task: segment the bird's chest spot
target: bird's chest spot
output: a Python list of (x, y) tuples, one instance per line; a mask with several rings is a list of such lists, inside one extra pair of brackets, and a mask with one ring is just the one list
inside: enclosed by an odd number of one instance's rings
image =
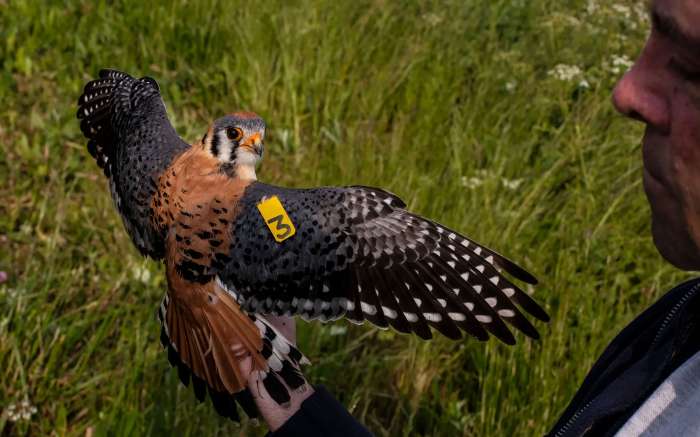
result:
[(174, 233), (174, 242), (177, 248), (177, 258), (183, 275), (186, 279), (198, 282), (210, 281), (218, 272), (222, 271), (231, 259), (230, 255), (232, 238), (231, 225), (235, 218), (238, 199), (230, 194), (224, 195), (211, 195), (207, 198), (194, 192), (186, 192), (178, 194), (174, 200), (178, 207), (172, 228)]

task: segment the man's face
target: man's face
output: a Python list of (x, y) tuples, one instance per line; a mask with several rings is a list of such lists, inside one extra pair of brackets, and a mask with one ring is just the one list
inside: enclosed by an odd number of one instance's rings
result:
[(700, 0), (654, 0), (651, 6), (653, 27), (645, 47), (633, 67), (619, 82), (614, 90), (613, 101), (618, 112), (647, 124), (642, 146), (644, 169), (643, 176), (644, 188), (652, 210), (652, 233), (659, 252), (670, 262), (680, 268), (700, 271)]

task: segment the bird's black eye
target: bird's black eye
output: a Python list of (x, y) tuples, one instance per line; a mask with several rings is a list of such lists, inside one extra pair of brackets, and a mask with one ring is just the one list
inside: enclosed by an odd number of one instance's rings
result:
[(243, 136), (243, 132), (240, 128), (234, 127), (228, 127), (226, 130), (227, 137), (231, 140), (234, 141), (239, 141)]

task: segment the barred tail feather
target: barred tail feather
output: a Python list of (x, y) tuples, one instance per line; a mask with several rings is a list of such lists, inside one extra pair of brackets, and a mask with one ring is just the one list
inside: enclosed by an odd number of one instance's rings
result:
[(289, 402), (291, 398), (287, 388), (294, 390), (305, 389), (305, 381), (299, 369), (300, 366), (310, 364), (309, 360), (261, 315), (249, 315), (250, 319), (255, 323), (263, 340), (262, 355), (268, 365), (267, 370), (263, 371), (262, 382), (269, 394), (278, 404), (283, 405)]
[(249, 354), (252, 359), (252, 371), (263, 373), (262, 382), (272, 398), (282, 405), (290, 400), (289, 390), (303, 390), (305, 382), (299, 370), (299, 366), (310, 363), (306, 357), (262, 317), (244, 314), (230, 298), (222, 292), (218, 297), (216, 309), (210, 309), (204, 323), (193, 324), (191, 317), (181, 313), (180, 305), (173, 305), (170, 296), (166, 294), (157, 313), (161, 324), (161, 341), (168, 351), (168, 358), (172, 366), (177, 368), (179, 378), (185, 386), (192, 384), (196, 398), (203, 402), (208, 392), (218, 414), (239, 421), (236, 403), (240, 404), (249, 417), (254, 418), (259, 415), (251, 395), (246, 387), (247, 375), (242, 375), (239, 368), (239, 360)]

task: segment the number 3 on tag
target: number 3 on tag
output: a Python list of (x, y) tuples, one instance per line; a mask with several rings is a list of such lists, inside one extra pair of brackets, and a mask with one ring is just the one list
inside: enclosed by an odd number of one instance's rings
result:
[(257, 207), (264, 220), (273, 236), (277, 242), (281, 242), (293, 236), (296, 232), (295, 227), (277, 196), (272, 196), (258, 203)]

